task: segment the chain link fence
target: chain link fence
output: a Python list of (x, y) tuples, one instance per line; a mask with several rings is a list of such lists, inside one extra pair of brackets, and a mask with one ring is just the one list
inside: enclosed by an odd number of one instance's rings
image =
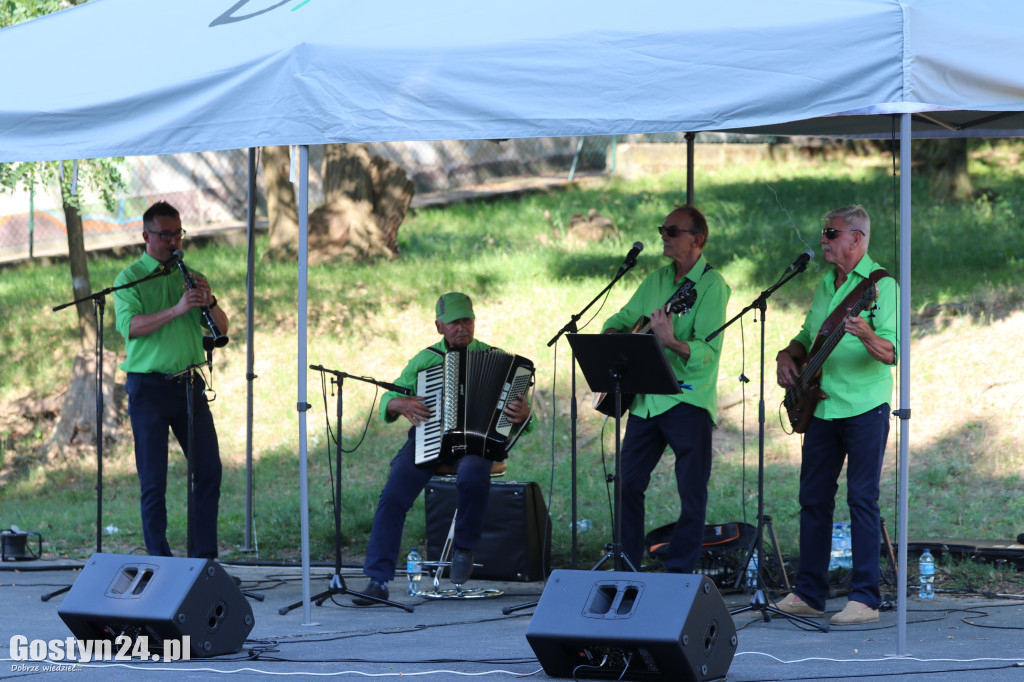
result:
[[(87, 195), (81, 212), (87, 249), (140, 242), (141, 216), (149, 205), (163, 199), (179, 209), (184, 226), (191, 232), (239, 226), (246, 223), (248, 186), (248, 150), (125, 158), (122, 173), (126, 186), (113, 213)], [(471, 187), (493, 186), (498, 183), (541, 178), (569, 178), (575, 174), (606, 173), (609, 165), (612, 137), (564, 137), (508, 140), (433, 141), (368, 144), (369, 153), (386, 158), (401, 166), (416, 186), (414, 205), (443, 202), (446, 195)], [(0, 261), (13, 261), (67, 253), (66, 226), (59, 189), (56, 184), (0, 193)], [(321, 170), (322, 146), (310, 147), (309, 201), (311, 210), (323, 202)], [(262, 169), (257, 164), (258, 188), (257, 224), (265, 225), (266, 211)]]

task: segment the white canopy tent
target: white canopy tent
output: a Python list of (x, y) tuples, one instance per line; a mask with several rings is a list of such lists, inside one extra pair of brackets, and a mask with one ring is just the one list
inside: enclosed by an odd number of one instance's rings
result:
[[(0, 161), (30, 161), (177, 153), (283, 144), (300, 145), (300, 171), (305, 172), (305, 145), (338, 142), (569, 136), (727, 130), (784, 134), (890, 136), (896, 115), (901, 142), (916, 136), (1019, 136), (1024, 134), (1024, 50), (1017, 36), (1024, 10), (1017, 0), (993, 0), (966, 8), (957, 0), (799, 0), (770, 4), (747, 0), (701, 3), (638, 0), (627, 7), (572, 0), (556, 3), (528, 0), (497, 8), (466, 0), (431, 4), (397, 0), (385, 8), (326, 0), (95, 0), (87, 4), (0, 31), (0, 62), (6, 66), (0, 116)], [(901, 446), (899, 588), (905, 595), (910, 343), (902, 344), (899, 411), (904, 424)], [(903, 338), (909, 338), (910, 276), (910, 172), (901, 174), (900, 227)], [(303, 223), (299, 247), (298, 406), (306, 402), (306, 235)], [(308, 521), (305, 507), (306, 413), (299, 407), (300, 476), (303, 489), (303, 588), (306, 623), (310, 620), (308, 574)], [(905, 653), (905, 600), (900, 599), (898, 653)], [(900, 168), (909, 170), (909, 144), (902, 144)], [(305, 184), (300, 182), (300, 218), (305, 222)]]
[[(955, 121), (983, 119), (979, 113), (1019, 112), (1024, 75), (1019, 67), (1024, 51), (1015, 32), (1024, 9), (1010, 0), (981, 3), (966, 13), (958, 0), (795, 0), (775, 5), (739, 0), (708, 4), (642, 0), (623, 12), (576, 0), (554, 4), (530, 0), (497, 9), (462, 0), (433, 5), (397, 0), (384, 13), (372, 6), (316, 0), (96, 0), (1, 31), (0, 56), (7, 66), (0, 115), (0, 161), (107, 157), (232, 149), (265, 145), (440, 139), (474, 139), (746, 129), (798, 122), (778, 129), (811, 134), (888, 133), (890, 123), (871, 114), (925, 113)], [(1024, 128), (1020, 115), (985, 120), (977, 133), (1006, 136)], [(915, 134), (935, 127), (921, 119)]]

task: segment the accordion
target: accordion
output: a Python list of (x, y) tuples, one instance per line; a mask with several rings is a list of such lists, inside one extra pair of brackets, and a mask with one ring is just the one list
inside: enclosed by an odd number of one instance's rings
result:
[(426, 405), (431, 409), (431, 418), (415, 428), (415, 461), (418, 465), (469, 454), (476, 454), (492, 461), (503, 461), (528, 422), (514, 425), (503, 411), (507, 402), (519, 395), (524, 395), (533, 382), (534, 366), (530, 360), (495, 349), (471, 352), (462, 349), (446, 352), (443, 363), (419, 372), (417, 379), (417, 395), (424, 397)]

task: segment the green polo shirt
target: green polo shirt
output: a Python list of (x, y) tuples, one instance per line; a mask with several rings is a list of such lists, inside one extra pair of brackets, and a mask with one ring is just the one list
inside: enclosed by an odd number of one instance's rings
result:
[[(893, 386), (892, 366), (883, 364), (871, 356), (859, 338), (845, 333), (822, 367), (821, 388), (828, 397), (818, 403), (813, 416), (823, 419), (834, 419), (856, 416), (891, 401)], [(839, 289), (835, 289), (836, 273), (834, 268), (827, 273), (817, 289), (810, 309), (800, 332), (794, 339), (809, 351), (823, 323), (832, 312), (860, 283), (882, 266), (865, 254)], [(899, 287), (894, 278), (886, 277), (878, 282), (877, 309), (860, 313), (880, 337), (892, 343), (895, 351), (895, 358), (899, 357), (898, 327)]]
[[(410, 390), (416, 395), (419, 372), (444, 363), (444, 355), (448, 350), (447, 342), (443, 338), (428, 348), (422, 350), (413, 357), (403, 370), (399, 378), (392, 383)], [(404, 397), (403, 394), (393, 391), (388, 391), (381, 398), (379, 411), (381, 419), (389, 423), (395, 421), (399, 415), (391, 416), (387, 415), (387, 407), (391, 400), (397, 397)], [(467, 347), (467, 351), (471, 352), (488, 350), (494, 347), (475, 339)], [(535, 420), (531, 417), (524, 430), (524, 434), (533, 430)], [(434, 351), (429, 349), (440, 351), (441, 355)]]
[[(149, 335), (129, 339), (130, 323), (135, 315), (157, 312), (176, 305), (185, 291), (183, 277), (176, 270), (134, 286), (117, 290), (114, 294), (116, 328), (126, 340), (126, 360), (120, 365), (125, 372), (173, 374), (206, 360), (202, 342), (204, 330), (202, 317), (199, 308), (193, 308), (185, 315), (174, 319)], [(115, 286), (142, 279), (152, 273), (161, 263), (145, 252), (140, 259), (123, 270), (114, 281)]]
[[(680, 403), (688, 403), (706, 410), (713, 421), (717, 424), (717, 380), (723, 333), (708, 343), (703, 340), (723, 324), (731, 289), (716, 269), (705, 271), (706, 259), (702, 254), (685, 278), (694, 282), (697, 296), (694, 306), (688, 313), (675, 316), (673, 325), (676, 338), (690, 345), (690, 357), (684, 361), (676, 352), (664, 352), (669, 365), (679, 382), (692, 386), (692, 390), (683, 389), (682, 393), (671, 395), (642, 394), (635, 397), (629, 409), (632, 414), (646, 418), (659, 415)], [(652, 273), (644, 280), (624, 307), (604, 323), (602, 331), (610, 329), (629, 329), (643, 316), (649, 317), (654, 310), (662, 308), (682, 284), (682, 280), (675, 282), (675, 264), (671, 263)]]

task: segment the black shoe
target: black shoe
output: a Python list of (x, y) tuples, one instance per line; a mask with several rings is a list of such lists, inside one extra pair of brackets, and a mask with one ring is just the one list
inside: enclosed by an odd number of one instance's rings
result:
[[(389, 591), (386, 583), (382, 583), (374, 579), (370, 579), (362, 593), (368, 597), (372, 597), (385, 600), (389, 599)], [(380, 603), (380, 602), (362, 597), (355, 597), (351, 600), (355, 605), (362, 606), (367, 606)]]
[(450, 570), (450, 578), (452, 583), (459, 585), (463, 584), (468, 581), (472, 573), (473, 567), (473, 554), (471, 550), (460, 549), (456, 548), (453, 553)]

